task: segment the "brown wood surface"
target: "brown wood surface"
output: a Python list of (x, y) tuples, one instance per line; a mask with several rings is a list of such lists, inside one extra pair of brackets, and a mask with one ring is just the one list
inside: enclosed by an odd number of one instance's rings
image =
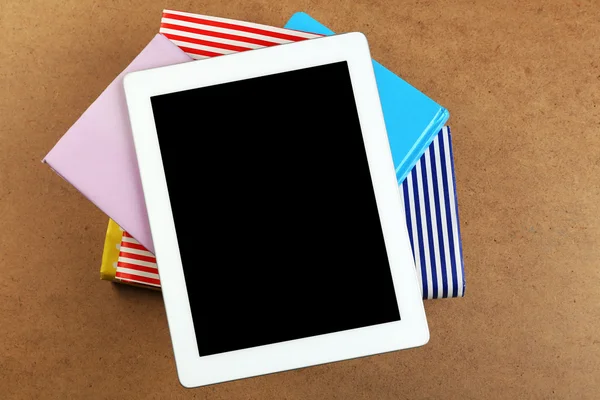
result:
[[(598, 0), (497, 1), (469, 0), (447, 1), (253, 0), (203, 1), (114, 0), (0, 0), (0, 362), (0, 399), (128, 398), (133, 399), (599, 399), (600, 394), (600, 15)], [(338, 32), (359, 30), (367, 33), (374, 58), (451, 110), (468, 295), (463, 299), (427, 301), (426, 306), (431, 332), (431, 343), (420, 348), (185, 391), (177, 382), (161, 293), (119, 287), (99, 280), (99, 266), (107, 217), (39, 161), (75, 120), (156, 33), (163, 7), (281, 26), (296, 11), (306, 11)]]

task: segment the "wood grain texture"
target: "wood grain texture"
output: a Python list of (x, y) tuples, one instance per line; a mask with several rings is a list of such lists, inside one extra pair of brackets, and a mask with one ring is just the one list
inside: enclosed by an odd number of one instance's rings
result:
[[(0, 2), (0, 242), (0, 399), (60, 398), (211, 399), (597, 399), (600, 392), (600, 96), (600, 6), (596, 0), (496, 1), (470, 0), (349, 1), (284, 0), (178, 1), (137, 0), (4, 0)], [(281, 26), (295, 11), (306, 11), (338, 32), (358, 30), (367, 34), (375, 58), (451, 111), (467, 283), (467, 298), (426, 302), (432, 340), (426, 347), (190, 390), (182, 389), (177, 382), (161, 293), (113, 286), (97, 278), (107, 217), (39, 161), (84, 110), (157, 32), (161, 10), (165, 7)]]

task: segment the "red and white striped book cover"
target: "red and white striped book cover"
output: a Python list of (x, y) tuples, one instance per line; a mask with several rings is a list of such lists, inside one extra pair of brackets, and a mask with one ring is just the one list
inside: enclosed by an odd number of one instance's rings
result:
[[(160, 26), (160, 32), (194, 59), (202, 59), (299, 41), (320, 37), (321, 35), (314, 34), (247, 22), (164, 9)], [(119, 281), (155, 287), (160, 287), (160, 283), (156, 261), (153, 255), (128, 233), (124, 231), (121, 242), (115, 277)]]
[[(170, 10), (164, 10), (161, 21), (159, 32), (170, 40), (190, 56), (195, 59), (204, 59), (216, 56), (224, 55), (320, 37), (320, 35), (236, 20)], [(119, 250), (119, 255), (116, 268), (115, 279), (122, 282), (131, 283), (153, 287), (161, 287), (155, 257), (127, 232), (123, 232)]]
[(190, 56), (195, 59), (202, 59), (244, 51), (294, 42), (320, 37), (321, 35), (241, 21), (164, 9), (159, 32), (165, 36)]
[(115, 278), (120, 281), (155, 287), (160, 287), (160, 282), (156, 260), (153, 254), (151, 253), (128, 233), (124, 231), (120, 245)]

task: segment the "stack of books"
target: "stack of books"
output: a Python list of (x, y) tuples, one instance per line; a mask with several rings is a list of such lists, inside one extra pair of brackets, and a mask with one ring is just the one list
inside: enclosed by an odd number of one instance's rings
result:
[[(298, 41), (309, 40), (334, 33), (305, 13), (296, 13), (283, 28), (171, 10), (164, 10), (158, 34), (148, 45), (83, 114), (43, 160), (65, 179), (71, 183), (110, 217), (105, 243), (100, 278), (157, 289), (161, 287), (155, 258), (123, 91), (123, 76), (128, 72), (185, 62)], [(407, 226), (424, 298), (460, 297), (464, 295), (465, 283), (461, 246), (451, 135), (450, 130), (445, 124), (449, 116), (448, 111), (374, 60), (374, 69), (400, 191), (403, 199)]]

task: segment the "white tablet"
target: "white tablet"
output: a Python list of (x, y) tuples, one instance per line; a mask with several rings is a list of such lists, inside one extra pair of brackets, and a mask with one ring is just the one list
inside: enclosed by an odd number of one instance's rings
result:
[(426, 344), (429, 335), (366, 37), (358, 33), (349, 33), (134, 73), (125, 77), (125, 90), (179, 378), (184, 387), (198, 386), (401, 349)]

